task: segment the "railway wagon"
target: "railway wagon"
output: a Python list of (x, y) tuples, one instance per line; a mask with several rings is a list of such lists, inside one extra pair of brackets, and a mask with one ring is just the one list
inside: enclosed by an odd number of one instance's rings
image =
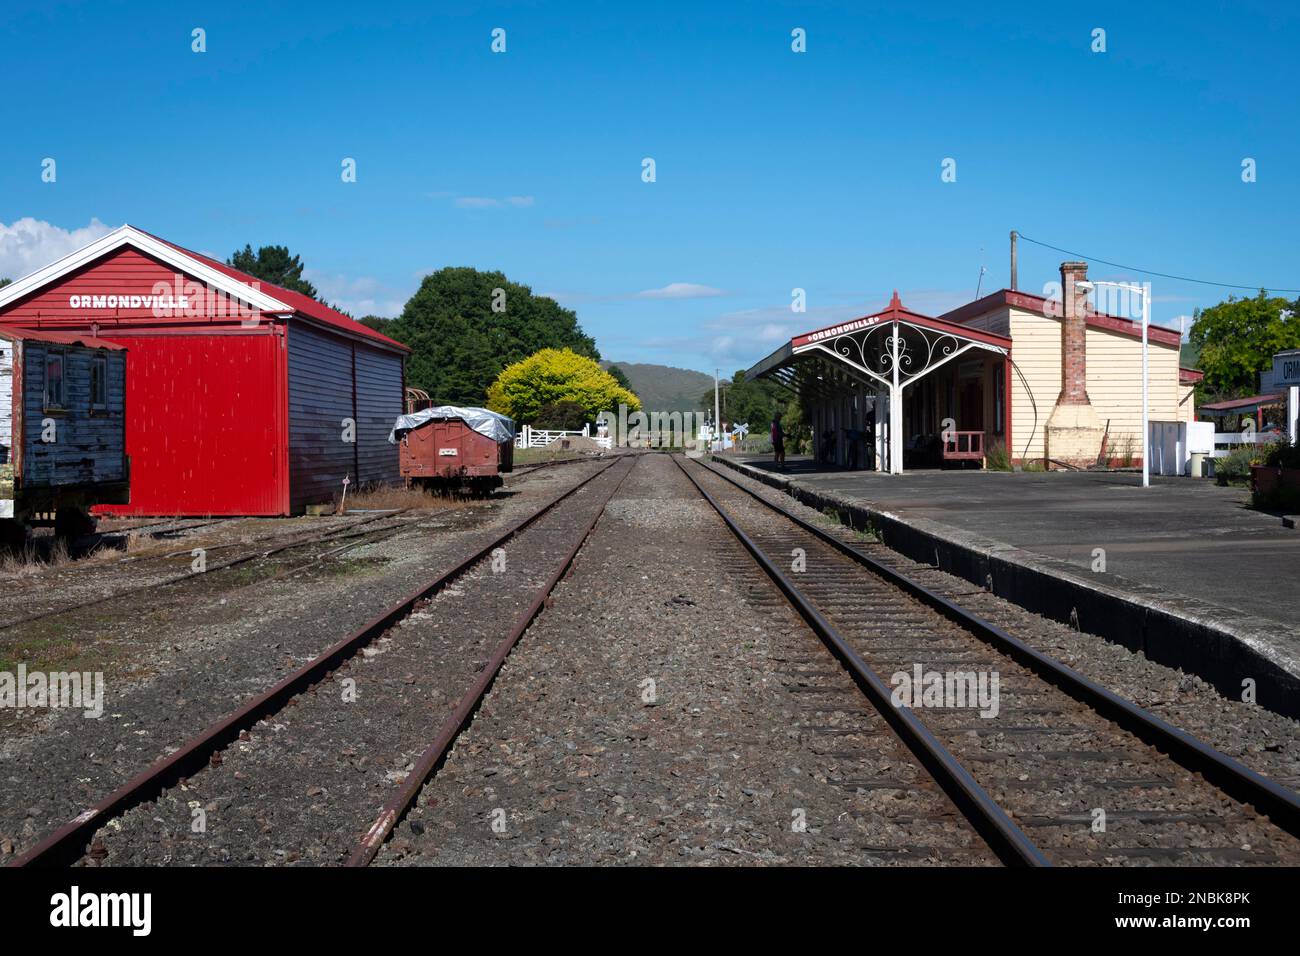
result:
[(444, 490), (465, 490), (475, 493), (485, 493), (503, 484), (501, 474), (512, 471), (515, 424), (511, 419), (481, 407), (433, 406), (399, 417), (388, 440), (399, 445), (400, 471), (408, 484)]
[(126, 453), (126, 348), (94, 337), (72, 333), (40, 332), (0, 326), (0, 543), (14, 545), (24, 541), (26, 524), (53, 522), (57, 535), (70, 538), (94, 529), (87, 509), (98, 504), (126, 504), (129, 500), (129, 459)]

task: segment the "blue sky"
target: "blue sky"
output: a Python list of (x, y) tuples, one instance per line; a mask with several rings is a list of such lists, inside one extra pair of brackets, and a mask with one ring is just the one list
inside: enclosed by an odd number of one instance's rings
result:
[[(450, 264), (498, 269), (573, 308), (606, 357), (726, 371), (750, 365), (790, 334), (879, 309), (897, 287), (907, 305), (932, 315), (972, 299), (984, 263), (984, 292), (1006, 285), (1008, 230), (1093, 256), (1154, 270), (1233, 283), (1300, 287), (1296, 235), (1300, 206), (1299, 15), (1282, 4), (668, 4), (293, 4), (7, 3), (0, 41), (8, 92), (0, 151), (0, 275), (29, 271), (107, 227), (128, 222), (221, 258), (244, 244), (284, 243), (305, 258), (318, 289), (354, 313), (396, 314), (424, 273)], [(1171, 325), (1230, 291), (1154, 278), (1154, 322)], [(1035, 291), (1054, 278), (1062, 254), (1021, 243), (1020, 286)], [(1144, 279), (1140, 274), (1094, 265), (1094, 279)], [(807, 314), (790, 312), (792, 288), (807, 290)], [(791, 29), (806, 29), (807, 53), (791, 52)], [(357, 160), (357, 183), (340, 181), (343, 158)], [(506, 53), (491, 53), (491, 30), (506, 29)], [(207, 53), (191, 52), (193, 28), (206, 29)], [(43, 158), (57, 160), (57, 182), (41, 182)], [(642, 182), (642, 158), (655, 158), (657, 182)], [(1243, 158), (1257, 161), (1257, 182), (1242, 183)], [(957, 181), (941, 182), (943, 159), (956, 159)], [(1092, 53), (1093, 29), (1106, 30), (1106, 53)]]

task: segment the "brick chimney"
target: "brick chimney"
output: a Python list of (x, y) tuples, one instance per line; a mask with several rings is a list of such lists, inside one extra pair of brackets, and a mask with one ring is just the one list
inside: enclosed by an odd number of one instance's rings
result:
[(1095, 409), (1091, 404), (1086, 389), (1086, 316), (1088, 312), (1087, 294), (1078, 286), (1086, 281), (1087, 263), (1068, 260), (1060, 265), (1062, 292), (1061, 351), (1061, 392), (1045, 426), (1045, 458), (1083, 467), (1093, 464), (1104, 456), (1105, 431)]
[(1067, 261), (1060, 264), (1063, 316), (1061, 328), (1062, 372), (1061, 391), (1057, 403), (1063, 405), (1090, 405), (1086, 389), (1086, 316), (1088, 309), (1087, 293), (1077, 287), (1087, 279), (1087, 262)]

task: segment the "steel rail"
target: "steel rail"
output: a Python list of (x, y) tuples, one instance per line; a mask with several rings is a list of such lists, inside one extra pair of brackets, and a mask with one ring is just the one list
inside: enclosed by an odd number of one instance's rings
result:
[(438, 592), (479, 561), (609, 469), (611, 462), (515, 524), (451, 568), (416, 590), (300, 668), (192, 738), (178, 750), (156, 762), (9, 863), (10, 867), (71, 865), (83, 855), (95, 832), (107, 821), (156, 796), (180, 780), (202, 770), (212, 756), (238, 738), (239, 734), (270, 714), (277, 712), (291, 699), (319, 681), (407, 615), (421, 601)]
[[(406, 508), (393, 512), (374, 515), (352, 523), (307, 535), (270, 537), (265, 543), (279, 541), (283, 543), (264, 550), (255, 550), (209, 566), (202, 572), (188, 572), (62, 607), (43, 611), (0, 623), (0, 631), (11, 629), (32, 622), (71, 613), (115, 601), (119, 599), (201, 579), (206, 575), (233, 568), (254, 560), (262, 560), (283, 552), (333, 539), (372, 534), (386, 529), (372, 529), (368, 531), (353, 531), (363, 525), (414, 510)], [(138, 560), (166, 560), (190, 553), (183, 550), (162, 555), (145, 557)], [(248, 546), (235, 542), (201, 549), (208, 552)], [(419, 521), (405, 527), (418, 525)], [(127, 558), (122, 563), (133, 559)]]
[(625, 453), (612, 452), (608, 454), (595, 456), (579, 454), (573, 457), (548, 460), (541, 462), (520, 465), (520, 467), (504, 474), (504, 478), (524, 477), (537, 471), (551, 467), (584, 462), (589, 462), (603, 458), (611, 458), (624, 457)]
[(1101, 685), (891, 567), (863, 553), (714, 468), (705, 466), (709, 472), (743, 491), (884, 580), (899, 587), (972, 634), (1118, 726), (1165, 753), (1187, 769), (1200, 774), (1226, 794), (1242, 802), (1252, 804), (1285, 831), (1300, 838), (1300, 795), (1255, 771)]
[(830, 622), (739, 526), (725, 509), (699, 482), (679, 457), (673, 456), (673, 460), (827, 647), (845, 667), (864, 694), (1005, 864), (1044, 867), (1052, 865), (1043, 853), (913, 712), (911, 708), (893, 703), (890, 689)]
[(382, 809), (374, 822), (362, 837), (345, 865), (349, 867), (364, 867), (372, 861), (389, 835), (412, 804), (486, 695), (511, 651), (541, 611), (552, 592), (571, 566), (612, 499), (635, 466), (634, 461), (597, 507), (594, 515), (581, 531), (556, 570), (537, 592), (532, 602), (517, 618), (509, 633), (498, 645), (472, 685), (463, 693), (456, 706), (440, 726), (435, 738), (423, 752), (410, 773)]

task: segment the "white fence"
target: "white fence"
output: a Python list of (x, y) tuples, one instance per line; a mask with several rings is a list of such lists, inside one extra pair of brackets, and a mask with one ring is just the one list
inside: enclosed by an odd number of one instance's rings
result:
[(1150, 421), (1149, 426), (1149, 470), (1152, 475), (1178, 476), (1190, 474), (1190, 458), (1193, 453), (1213, 454), (1213, 424), (1204, 422), (1166, 421)]
[[(577, 437), (590, 438), (590, 425), (585, 425), (581, 431), (567, 430), (552, 430), (534, 429), (528, 425), (523, 425), (515, 439), (515, 447), (520, 449), (546, 447), (555, 441), (565, 438), (573, 438)], [(592, 439), (600, 447), (607, 449), (612, 446), (612, 440), (608, 437), (599, 436)]]
[(1238, 447), (1265, 444), (1278, 440), (1280, 436), (1276, 431), (1258, 432), (1223, 433), (1214, 431), (1214, 422), (1181, 422), (1151, 421), (1149, 439), (1151, 474), (1169, 476), (1190, 474), (1190, 456), (1194, 453), (1203, 453), (1209, 458), (1224, 458)]
[(1277, 441), (1280, 437), (1279, 432), (1264, 432), (1214, 433), (1213, 437), (1214, 447), (1212, 457), (1217, 458), (1226, 457), (1239, 446), (1267, 444)]

